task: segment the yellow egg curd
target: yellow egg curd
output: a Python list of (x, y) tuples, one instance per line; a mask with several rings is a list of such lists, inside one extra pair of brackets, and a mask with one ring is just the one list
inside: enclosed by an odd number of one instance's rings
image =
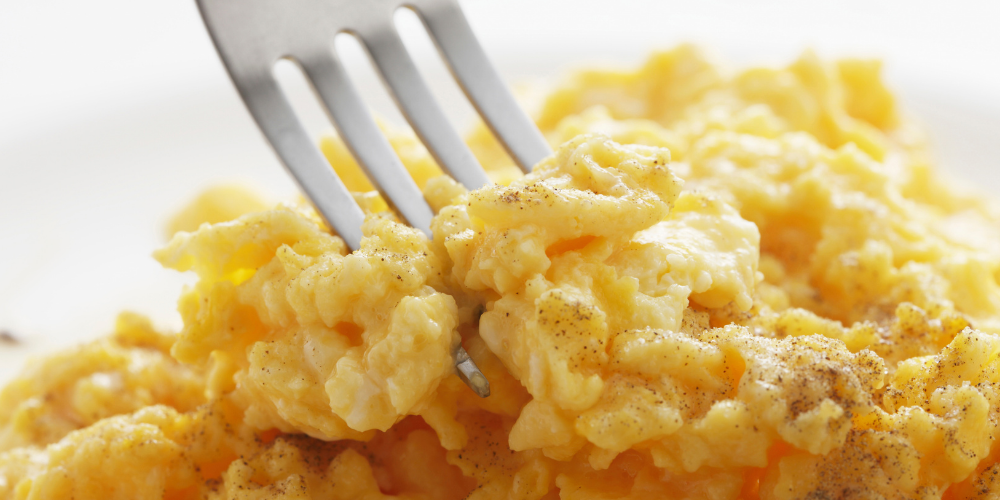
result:
[[(875, 61), (824, 62), (809, 52), (786, 67), (724, 72), (692, 46), (655, 54), (637, 71), (585, 71), (570, 78), (548, 96), (535, 116), (555, 152), (523, 177), (483, 126), (471, 133), (468, 143), (496, 183), (470, 193), (445, 176), (413, 135), (387, 129), (390, 141), (436, 211), (432, 238), (397, 222), (336, 136), (325, 137), (320, 146), (368, 214), (361, 248), (352, 253), (305, 202), (268, 207), (254, 195), (222, 188), (198, 198), (171, 226), (180, 230), (155, 257), (167, 268), (195, 272), (200, 280), (179, 298), (184, 327), (178, 334), (156, 332), (140, 315), (124, 314), (112, 337), (37, 361), (0, 393), (0, 497), (15, 499), (678, 499), (1000, 499), (1000, 446), (996, 445), (1000, 385), (1000, 208), (953, 185), (932, 168), (922, 134), (901, 115)], [(452, 354), (461, 343), (491, 382), (492, 396), (481, 400), (455, 376)]]

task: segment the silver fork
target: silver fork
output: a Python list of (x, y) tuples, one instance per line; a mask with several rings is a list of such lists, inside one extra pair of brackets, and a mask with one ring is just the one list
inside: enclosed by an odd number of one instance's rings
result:
[[(274, 64), (280, 59), (294, 60), (302, 69), (346, 145), (386, 201), (406, 222), (430, 236), (431, 209), (378, 127), (348, 77), (333, 48), (334, 35), (343, 32), (354, 34), (367, 50), (404, 116), (438, 163), (451, 176), (470, 190), (487, 185), (489, 178), (444, 115), (410, 57), (392, 22), (397, 8), (411, 8), (422, 21), (466, 95), (511, 157), (524, 172), (552, 152), (536, 126), (517, 104), (482, 50), (456, 0), (196, 0), (204, 21), (219, 54), (242, 99), (281, 160), (321, 214), (352, 250), (359, 248), (364, 214), (304, 129), (274, 78)], [(453, 353), (458, 376), (481, 397), (489, 396), (489, 382), (461, 346)]]

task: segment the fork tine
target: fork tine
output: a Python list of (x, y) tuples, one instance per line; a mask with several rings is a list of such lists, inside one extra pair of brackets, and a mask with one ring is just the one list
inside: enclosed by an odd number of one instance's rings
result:
[(456, 180), (470, 190), (477, 189), (488, 184), (490, 180), (468, 147), (448, 121), (419, 72), (397, 33), (394, 29), (383, 29), (371, 34), (358, 33), (359, 38), (368, 50), (399, 107), (414, 130), (442, 168)]
[[(318, 54), (299, 62), (352, 153), (389, 203), (413, 225), (430, 235), (431, 210), (417, 187), (368, 112), (339, 62), (330, 55)], [(359, 249), (364, 215), (343, 183), (335, 174), (309, 137), (274, 79), (270, 76), (250, 79), (254, 82), (251, 88), (242, 87), (240, 79), (234, 78), (234, 82), (251, 113), (287, 167), (326, 219), (340, 234), (352, 250)], [(460, 343), (453, 353), (457, 374), (474, 393), (483, 398), (490, 396), (490, 383)], [(394, 199), (404, 202), (393, 204)], [(340, 126), (347, 122), (352, 126)]]
[(419, 189), (380, 130), (342, 66), (330, 50), (318, 50), (298, 59), (335, 126), (354, 157), (367, 174), (370, 181), (375, 184), (387, 202), (412, 226), (431, 236), (430, 225), (433, 214)]
[[(272, 76), (261, 74), (256, 78), (243, 80), (234, 79), (237, 88), (247, 107), (271, 145), (293, 177), (323, 217), (344, 240), (351, 249), (358, 249), (362, 237), (361, 226), (364, 220), (364, 213), (354, 201), (351, 193), (329, 165), (300, 122), (279, 86)], [(252, 86), (247, 86), (248, 82), (252, 82)]]
[[(277, 2), (270, 0), (196, 0), (203, 19), (222, 60), (247, 107), (285, 165), (324, 217), (354, 251), (360, 247), (363, 212), (306, 133), (273, 77), (272, 68), (277, 58), (291, 53), (304, 72), (351, 152), (390, 205), (410, 224), (430, 236), (431, 210), (414, 182), (379, 129), (329, 46), (322, 47), (321, 37), (346, 28), (336, 21), (339, 3), (304, 0)], [(457, 374), (481, 398), (489, 396), (489, 382), (460, 344), (453, 353)], [(351, 5), (391, 12), (395, 0), (365, 1)]]
[(525, 174), (530, 171), (534, 165), (553, 152), (533, 121), (520, 107), (489, 60), (474, 34), (459, 6), (452, 0), (414, 0), (414, 10), (422, 20), (443, 55), (456, 79), (493, 133)]

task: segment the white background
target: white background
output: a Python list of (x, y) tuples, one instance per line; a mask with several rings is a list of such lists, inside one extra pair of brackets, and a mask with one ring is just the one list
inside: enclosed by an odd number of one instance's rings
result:
[[(0, 381), (15, 371), (26, 356), (105, 334), (121, 308), (148, 313), (162, 326), (176, 329), (180, 323), (172, 307), (182, 285), (192, 279), (161, 269), (148, 255), (163, 242), (163, 222), (201, 187), (238, 179), (277, 199), (293, 193), (293, 186), (243, 110), (220, 65), (191, 0), (2, 0), (0, 11), (0, 329), (9, 329), (23, 341), (19, 346), (0, 345)], [(731, 62), (784, 64), (808, 46), (825, 56), (858, 55), (884, 57), (889, 81), (903, 94), (904, 102), (932, 130), (943, 166), (991, 192), (1000, 178), (1000, 3), (985, 1), (856, 1), (842, 2), (764, 1), (619, 1), (468, 0), (461, 3), (486, 49), (510, 82), (548, 76), (585, 64), (629, 65), (641, 61), (648, 51), (684, 41), (700, 42)], [(405, 34), (454, 118), (467, 122), (469, 112), (425, 41), (412, 21), (401, 20)], [(304, 116), (314, 131), (324, 126), (320, 113)], [(384, 95), (372, 93), (376, 109), (389, 110)], [(301, 84), (292, 90), (296, 102), (309, 102)], [(357, 50), (347, 58), (360, 66), (363, 57)], [(368, 73), (365, 87), (374, 89), (375, 77)]]

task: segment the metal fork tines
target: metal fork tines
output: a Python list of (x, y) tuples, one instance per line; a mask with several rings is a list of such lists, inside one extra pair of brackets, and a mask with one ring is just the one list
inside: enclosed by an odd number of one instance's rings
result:
[[(455, 0), (196, 0), (204, 21), (223, 62), (248, 109), (282, 161), (328, 223), (353, 250), (359, 248), (364, 215), (304, 129), (274, 78), (274, 64), (282, 58), (298, 62), (349, 150), (390, 206), (408, 223), (429, 235), (432, 210), (385, 138), (348, 77), (333, 48), (334, 35), (344, 32), (354, 34), (367, 50), (401, 111), (441, 167), (467, 189), (476, 189), (490, 182), (483, 169), (444, 115), (410, 57), (392, 22), (397, 8), (412, 8), (426, 27), (465, 94), (515, 162), (526, 172), (551, 151), (538, 129), (518, 105), (487, 58)], [(454, 355), (458, 375), (481, 397), (489, 396), (489, 383), (460, 345)]]

